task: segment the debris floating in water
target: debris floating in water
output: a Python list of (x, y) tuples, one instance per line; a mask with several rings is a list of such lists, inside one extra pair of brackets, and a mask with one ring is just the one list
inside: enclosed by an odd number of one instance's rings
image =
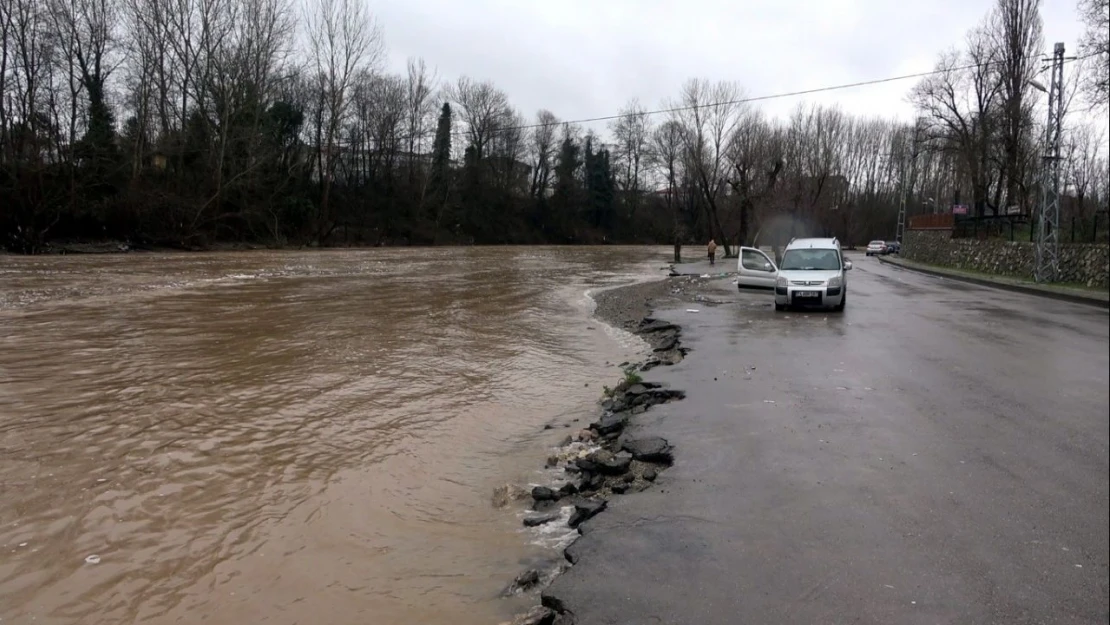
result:
[(99, 564), (101, 561), (101, 556), (94, 554), (86, 557), (85, 562), (92, 565)]

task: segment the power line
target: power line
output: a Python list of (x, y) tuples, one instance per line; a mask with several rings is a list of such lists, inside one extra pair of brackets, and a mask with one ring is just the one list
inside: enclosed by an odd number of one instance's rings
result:
[[(955, 72), (965, 71), (992, 65), (1002, 65), (1003, 61), (993, 61), (931, 70), (929, 71), (808, 89), (702, 104), (681, 106), (638, 112), (631, 115), (645, 117), (694, 110), (766, 101), (882, 84)], [(563, 120), (550, 124), (529, 124), (494, 128), (489, 130), (489, 134), (496, 134), (537, 129), (547, 126), (563, 126), (573, 124), (578, 125), (617, 120), (630, 115), (618, 113), (609, 115), (571, 120)], [(431, 129), (418, 133), (397, 137), (398, 142), (435, 135), (435, 131)], [(1086, 60), (1100, 53), (1090, 53), (1079, 57), (1068, 57), (1064, 63)], [(450, 132), (451, 137), (467, 137), (470, 133), (464, 130)]]
[[(639, 112), (630, 115), (643, 117), (694, 110), (758, 102), (875, 85), (948, 73), (965, 71), (991, 65), (1002, 65), (1001, 60), (940, 69), (916, 73), (802, 90), (695, 105), (682, 106)], [(530, 124), (492, 129), (493, 134), (521, 130), (530, 130), (547, 126), (576, 125), (610, 121), (631, 116), (627, 114), (614, 114), (602, 116), (570, 120), (562, 120), (552, 124)], [(1069, 57), (1066, 62), (1085, 60), (1099, 53), (1091, 53), (1081, 57)], [(455, 131), (451, 135), (463, 137), (468, 135), (468, 131)]]

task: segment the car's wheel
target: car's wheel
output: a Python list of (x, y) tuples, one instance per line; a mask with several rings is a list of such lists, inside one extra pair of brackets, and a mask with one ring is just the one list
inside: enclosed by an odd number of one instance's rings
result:
[(785, 310), (786, 309), (786, 305), (780, 304), (776, 302), (774, 306), (775, 307), (775, 311), (780, 312)]
[(841, 312), (845, 310), (846, 304), (846, 290), (842, 297), (841, 301), (835, 308), (836, 312)]

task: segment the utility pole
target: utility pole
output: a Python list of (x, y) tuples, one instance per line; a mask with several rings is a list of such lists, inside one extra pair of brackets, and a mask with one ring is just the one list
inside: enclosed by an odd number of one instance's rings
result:
[(907, 198), (908, 194), (906, 182), (906, 173), (903, 171), (902, 193), (900, 195), (900, 200), (896, 232), (896, 240), (900, 245), (903, 241), (904, 230), (905, 228)]
[(1048, 115), (1045, 133), (1045, 152), (1043, 156), (1042, 197), (1038, 226), (1034, 277), (1036, 282), (1053, 282), (1059, 277), (1059, 196), (1063, 107), (1063, 71), (1065, 48), (1064, 43), (1058, 41), (1055, 45), (1051, 61), (1051, 78), (1048, 90)]
[(935, 183), (935, 189), (933, 197), (933, 214), (937, 214), (939, 211), (939, 206), (942, 174), (943, 164), (938, 163), (935, 168), (935, 174), (936, 178)]
[(909, 197), (916, 182), (916, 175), (917, 159), (919, 148), (919, 137), (923, 123), (920, 117), (916, 119), (911, 144), (911, 158), (908, 181), (905, 168), (902, 173), (902, 191), (900, 199), (896, 233), (896, 239), (899, 244), (903, 243), (903, 238), (906, 220), (906, 214)]

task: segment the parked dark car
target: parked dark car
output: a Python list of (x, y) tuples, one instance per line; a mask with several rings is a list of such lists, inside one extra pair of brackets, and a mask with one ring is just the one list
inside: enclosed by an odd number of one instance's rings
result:
[(900, 254), (901, 248), (900, 242), (896, 241), (889, 241), (886, 243), (887, 249), (886, 253), (891, 254)]

